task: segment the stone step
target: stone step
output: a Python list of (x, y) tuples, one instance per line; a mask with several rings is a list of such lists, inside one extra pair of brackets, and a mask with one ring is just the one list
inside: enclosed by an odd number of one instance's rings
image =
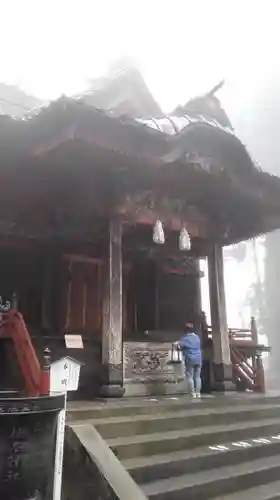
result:
[(181, 475), (188, 471), (188, 473), (194, 473), (208, 469), (221, 467), (225, 464), (234, 466), (247, 461), (271, 456), (280, 454), (280, 435), (276, 436), (266, 436), (266, 442), (259, 442), (265, 438), (254, 440), (252, 439), (247, 441), (248, 447), (243, 447), (240, 443), (234, 443), (230, 442), (223, 445), (223, 449), (218, 449), (212, 446), (200, 447), (192, 450), (169, 453), (162, 455), (155, 455), (148, 457), (142, 457), (124, 460), (122, 463), (136, 482), (140, 483), (144, 483)]
[(0, 393), (0, 399), (7, 398), (14, 398), (19, 397), (19, 392), (17, 390), (9, 389), (7, 390), (1, 390)]
[(228, 441), (245, 440), (251, 438), (257, 438), (260, 436), (278, 434), (279, 430), (279, 418), (269, 419), (252, 422), (251, 421), (218, 426), (214, 425), (191, 429), (176, 431), (162, 432), (134, 436), (122, 437), (108, 440), (109, 445), (120, 460), (131, 458), (158, 454), (162, 454), (185, 449), (192, 449), (199, 446), (222, 444)]
[(105, 419), (95, 419), (91, 421), (100, 434), (106, 439), (131, 435), (147, 434), (155, 432), (161, 432), (207, 426), (216, 424), (216, 426), (245, 421), (255, 421), (261, 419), (267, 419), (280, 417), (280, 405), (272, 405), (234, 406), (215, 408), (207, 408), (203, 405), (195, 405), (187, 409), (182, 410), (149, 415), (139, 415), (132, 417), (113, 417)]
[(220, 496), (215, 498), (214, 500), (280, 500), (280, 481), (275, 481), (275, 482), (247, 489), (241, 492), (241, 491), (232, 494)]
[(207, 500), (215, 498), (223, 498), (222, 495), (235, 493), (254, 487), (271, 483), (279, 479), (280, 455), (246, 462), (233, 467), (228, 465), (220, 468), (196, 473), (197, 474), (187, 474), (142, 485), (142, 488), (146, 496), (151, 500), (189, 500)]
[(201, 401), (192, 401), (188, 396), (147, 398), (148, 399), (138, 398), (125, 399), (117, 402), (108, 401), (106, 402), (69, 402), (67, 417), (69, 422), (80, 420), (87, 420), (99, 418), (104, 418), (159, 414), (173, 411), (175, 412), (189, 408), (196, 404), (200, 404), (206, 407), (222, 407), (235, 405), (236, 406), (247, 404), (251, 406), (256, 405), (267, 405), (280, 404), (280, 397), (276, 395), (266, 396), (254, 394), (244, 394), (232, 393), (227, 395), (203, 396)]

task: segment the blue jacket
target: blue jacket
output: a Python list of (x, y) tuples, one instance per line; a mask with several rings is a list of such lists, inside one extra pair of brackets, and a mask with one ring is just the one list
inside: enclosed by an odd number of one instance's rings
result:
[(181, 349), (183, 353), (184, 359), (186, 364), (197, 365), (202, 365), (202, 358), (200, 338), (197, 334), (193, 333), (187, 333), (180, 339), (179, 344)]

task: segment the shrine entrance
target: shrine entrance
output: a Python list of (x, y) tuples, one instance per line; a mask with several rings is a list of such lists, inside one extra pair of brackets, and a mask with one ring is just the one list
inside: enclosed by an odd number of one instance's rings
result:
[(197, 297), (198, 288), (199, 284), (197, 282), (198, 277), (194, 274), (184, 274), (183, 270), (177, 272), (164, 266), (153, 259), (144, 259), (139, 259), (132, 263), (129, 270), (124, 278), (124, 291), (126, 298), (124, 305), (125, 309), (124, 313), (126, 318), (125, 331), (130, 330), (130, 335), (140, 335), (146, 332), (160, 331), (181, 334), (187, 321), (195, 321), (199, 312), (199, 297)]

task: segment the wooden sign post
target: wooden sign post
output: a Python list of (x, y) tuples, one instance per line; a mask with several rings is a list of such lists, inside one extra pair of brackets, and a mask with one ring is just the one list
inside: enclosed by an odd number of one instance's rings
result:
[(67, 356), (57, 361), (53, 362), (50, 369), (50, 390), (51, 394), (63, 393), (65, 397), (65, 402), (63, 410), (59, 414), (57, 425), (56, 450), (55, 455), (54, 487), (53, 492), (53, 500), (61, 500), (62, 475), (63, 469), (63, 456), (64, 450), (65, 428), (66, 413), (67, 393), (69, 391), (77, 391), (79, 384), (80, 370), (82, 363), (70, 357)]

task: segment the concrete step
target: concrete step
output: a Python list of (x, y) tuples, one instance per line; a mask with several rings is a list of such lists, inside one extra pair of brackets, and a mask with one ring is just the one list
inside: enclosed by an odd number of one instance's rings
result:
[(276, 436), (266, 436), (266, 442), (263, 442), (264, 438), (255, 440), (247, 440), (248, 447), (244, 447), (239, 443), (228, 442), (223, 445), (223, 449), (218, 449), (212, 446), (200, 447), (192, 450), (169, 453), (162, 455), (155, 455), (148, 457), (142, 457), (129, 459), (122, 461), (123, 464), (135, 481), (139, 483), (145, 483), (176, 476), (183, 475), (186, 471), (190, 474), (209, 469), (221, 467), (225, 464), (234, 466), (247, 461), (271, 456), (280, 454), (280, 435)]
[(228, 441), (244, 440), (261, 436), (278, 434), (279, 430), (279, 418), (256, 421), (249, 421), (222, 426), (215, 425), (185, 430), (154, 433), (135, 436), (123, 437), (108, 440), (109, 445), (118, 457), (119, 459), (123, 459), (167, 453), (187, 449), (192, 449), (199, 446), (222, 444)]
[(275, 482), (247, 489), (241, 492), (241, 491), (232, 494), (220, 496), (215, 498), (214, 500), (280, 500), (280, 480)]
[(272, 405), (232, 406), (216, 408), (205, 408), (204, 405), (195, 405), (187, 409), (182, 410), (149, 415), (139, 415), (132, 417), (113, 417), (105, 419), (95, 419), (91, 421), (100, 434), (106, 439), (131, 435), (147, 434), (155, 432), (162, 432), (183, 429), (187, 429), (215, 424), (216, 426), (245, 421), (255, 421), (261, 419), (267, 419), (280, 417), (280, 405)]
[(185, 474), (181, 476), (169, 479), (161, 480), (141, 486), (146, 496), (151, 500), (189, 500), (207, 500), (217, 497), (221, 499), (222, 495), (235, 493), (254, 487), (271, 483), (279, 479), (280, 455), (275, 456), (243, 463), (234, 467), (228, 466), (201, 472), (194, 474)]
[(227, 406), (262, 405), (267, 405), (280, 404), (280, 399), (279, 395), (263, 396), (264, 395), (231, 393), (225, 395), (203, 396), (201, 401), (192, 401), (188, 396), (172, 397), (168, 397), (124, 399), (117, 402), (107, 401), (109, 402), (69, 402), (67, 417), (69, 422), (80, 420), (87, 420), (99, 418), (124, 417), (144, 415), (161, 414), (168, 412), (177, 412), (181, 410), (185, 410), (197, 404), (202, 405), (206, 408)]

